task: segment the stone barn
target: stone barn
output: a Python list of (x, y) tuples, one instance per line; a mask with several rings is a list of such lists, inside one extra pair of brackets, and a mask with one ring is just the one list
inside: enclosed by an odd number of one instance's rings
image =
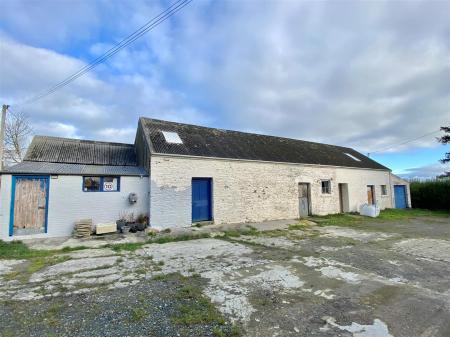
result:
[[(32, 237), (69, 236), (76, 221), (82, 218), (92, 218), (94, 223), (115, 221), (124, 213), (149, 214), (151, 226), (161, 228), (188, 226), (200, 222), (230, 223), (299, 218), (314, 214), (321, 215), (344, 212), (357, 212), (362, 204), (377, 204), (382, 208), (410, 208), (409, 186), (407, 182), (392, 174), (390, 169), (350, 148), (279, 137), (225, 130), (152, 119), (143, 117), (139, 119), (134, 145), (38, 136), (34, 137), (23, 162), (4, 170), (1, 178), (0, 239)], [(137, 197), (136, 203), (130, 203), (131, 192)]]

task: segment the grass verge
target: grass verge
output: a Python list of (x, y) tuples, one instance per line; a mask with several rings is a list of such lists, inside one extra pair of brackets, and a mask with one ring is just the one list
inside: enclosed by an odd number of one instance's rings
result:
[(59, 253), (65, 253), (78, 250), (86, 249), (88, 248), (84, 246), (70, 247), (65, 247), (60, 250), (43, 250), (31, 249), (27, 246), (21, 241), (14, 241), (6, 242), (0, 239), (0, 258), (5, 259), (27, 259), (41, 257), (45, 257), (52, 256)]
[(357, 214), (335, 214), (323, 216), (313, 216), (309, 219), (315, 222), (320, 226), (348, 226), (371, 222), (373, 222), (403, 220), (407, 220), (415, 218), (426, 217), (450, 217), (450, 212), (442, 211), (436, 211), (420, 209), (387, 209), (381, 211), (379, 216), (375, 218), (368, 217)]

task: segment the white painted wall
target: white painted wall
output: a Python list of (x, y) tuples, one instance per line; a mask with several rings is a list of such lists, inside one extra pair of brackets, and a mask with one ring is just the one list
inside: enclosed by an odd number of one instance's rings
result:
[[(49, 193), (48, 230), (47, 234), (32, 235), (12, 238), (19, 239), (43, 237), (52, 237), (67, 236), (71, 235), (75, 221), (86, 218), (92, 218), (94, 224), (104, 222), (115, 222), (119, 217), (119, 213), (124, 212), (133, 212), (135, 217), (142, 213), (148, 213), (149, 197), (149, 183), (148, 177), (128, 177), (122, 176), (120, 179), (120, 192), (82, 192), (82, 176), (64, 176), (60, 175), (57, 179), (50, 179)], [(10, 203), (11, 193), (11, 175), (4, 175), (2, 178), (1, 195), (2, 199), (0, 222), (1, 229), (0, 234), (0, 238), (4, 240), (10, 239), (9, 234)], [(138, 199), (136, 204), (130, 205), (128, 201), (128, 195), (132, 192), (137, 193)]]
[[(390, 182), (390, 173), (386, 171), (318, 166), (311, 166), (295, 164), (261, 162), (153, 155), (151, 163), (151, 175), (150, 220), (152, 225), (162, 228), (191, 225), (191, 178), (196, 177), (210, 177), (213, 181), (213, 215), (215, 223), (251, 222), (278, 219), (295, 218), (299, 217), (298, 196), (298, 182), (307, 182), (311, 184), (312, 213), (320, 215), (339, 212), (338, 183), (348, 183), (348, 190), (350, 211), (357, 211), (360, 205), (367, 202), (367, 185), (375, 185), (376, 199), (382, 208), (392, 207), (392, 197)], [(321, 179), (332, 179), (332, 193), (328, 195), (321, 194)], [(381, 184), (387, 185), (388, 192), (386, 196), (381, 196)]]
[(12, 183), (11, 175), (1, 175), (0, 192), (0, 239), (4, 240), (8, 237), (9, 227), (10, 210), (11, 194), (11, 181)]

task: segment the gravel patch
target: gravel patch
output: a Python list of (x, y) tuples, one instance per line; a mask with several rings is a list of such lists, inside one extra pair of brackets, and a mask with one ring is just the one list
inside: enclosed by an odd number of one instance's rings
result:
[(349, 228), (340, 227), (332, 226), (325, 227), (318, 227), (317, 229), (326, 237), (344, 237), (349, 238), (363, 242), (367, 243), (368, 242), (385, 240), (396, 236), (396, 234), (391, 234), (380, 232), (366, 232), (361, 230), (357, 230)]
[[(180, 288), (186, 285), (186, 281), (182, 281), (177, 277), (172, 277), (164, 280), (148, 280), (125, 288), (110, 290), (98, 290), (94, 292), (49, 299), (35, 300), (31, 306), (29, 302), (9, 301), (0, 306), (0, 335), (20, 337), (49, 336), (91, 337), (102, 336), (151, 336), (156, 337), (179, 336), (215, 336), (212, 331), (219, 326), (215, 322), (187, 325), (173, 323), (173, 319), (180, 315), (180, 305), (189, 304), (190, 299), (179, 299), (176, 295)], [(189, 279), (190, 286), (201, 286), (201, 280)], [(231, 328), (230, 322), (225, 324), (221, 329), (226, 330)]]
[(394, 249), (404, 254), (416, 256), (422, 258), (446, 262), (450, 262), (450, 241), (433, 239), (407, 239), (409, 240), (404, 240), (395, 244)]

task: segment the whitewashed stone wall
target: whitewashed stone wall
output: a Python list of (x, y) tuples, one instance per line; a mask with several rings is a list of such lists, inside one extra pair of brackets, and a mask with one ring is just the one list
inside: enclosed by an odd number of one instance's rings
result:
[[(213, 215), (215, 223), (251, 222), (276, 219), (299, 218), (298, 195), (298, 183), (306, 182), (311, 184), (311, 201), (312, 213), (321, 215), (340, 212), (338, 183), (348, 183), (349, 201), (350, 211), (357, 211), (360, 205), (367, 202), (367, 185), (375, 185), (376, 199), (382, 208), (392, 207), (392, 197), (389, 172), (385, 171), (290, 164), (184, 157), (152, 155), (151, 174), (150, 220), (152, 225), (162, 228), (191, 225), (191, 181), (193, 177), (210, 177), (213, 182)], [(321, 193), (321, 179), (326, 180), (331, 179), (332, 193), (328, 195)], [(387, 196), (381, 196), (381, 185), (387, 185), (388, 191)]]
[[(28, 238), (69, 236), (72, 232), (74, 222), (80, 219), (88, 218), (92, 218), (94, 223), (111, 222), (116, 221), (119, 217), (119, 213), (123, 212), (132, 213), (136, 216), (142, 213), (148, 213), (149, 201), (149, 182), (148, 177), (126, 177), (124, 176), (120, 178), (120, 192), (82, 192), (82, 176), (60, 176), (56, 179), (50, 179), (49, 193), (48, 230), (47, 234), (30, 235), (21, 237), (12, 237), (13, 239)], [(4, 240), (9, 240), (10, 200), (11, 196), (11, 175), (3, 175), (2, 180), (1, 191), (0, 238)], [(128, 201), (128, 197), (131, 192), (137, 193), (138, 199), (136, 204), (130, 205)]]

